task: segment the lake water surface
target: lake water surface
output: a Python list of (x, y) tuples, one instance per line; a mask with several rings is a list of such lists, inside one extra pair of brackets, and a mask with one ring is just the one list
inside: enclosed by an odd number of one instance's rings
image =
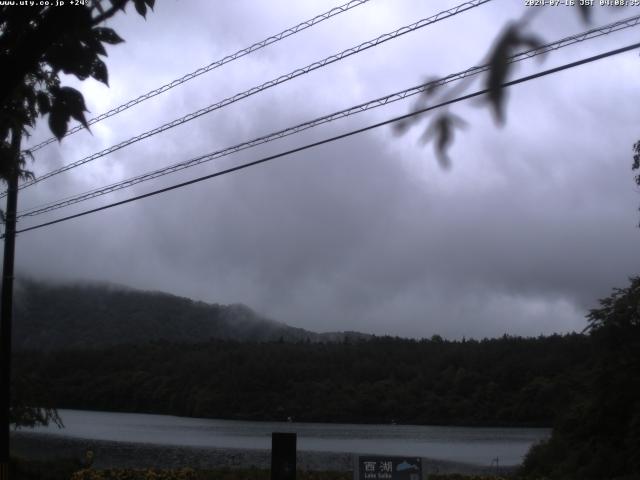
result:
[(122, 441), (155, 444), (223, 448), (258, 449), (271, 449), (271, 432), (295, 432), (298, 436), (298, 450), (329, 452), (347, 452), (359, 454), (402, 455), (422, 457), (483, 465), (490, 465), (493, 459), (498, 458), (500, 465), (519, 465), (531, 444), (547, 437), (550, 433), (549, 429), (529, 428), (496, 428), (337, 424), (264, 422), (200, 419), (160, 415), (99, 412), (71, 410), (58, 410), (66, 428), (60, 429), (54, 426), (33, 428), (35, 432), (97, 440)]

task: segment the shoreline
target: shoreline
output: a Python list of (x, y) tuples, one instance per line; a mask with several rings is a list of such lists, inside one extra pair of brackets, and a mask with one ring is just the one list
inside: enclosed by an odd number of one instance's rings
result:
[[(22, 431), (11, 431), (11, 447), (12, 455), (31, 460), (75, 459), (83, 460), (87, 450), (92, 450), (94, 454), (93, 467), (97, 469), (120, 468), (156, 468), (163, 469), (188, 467), (203, 470), (225, 468), (246, 468), (269, 469), (271, 460), (271, 450), (160, 445), (155, 444), (86, 439)], [(299, 470), (316, 471), (353, 471), (358, 454), (338, 452), (297, 451), (297, 466)], [(423, 458), (423, 473), (496, 474), (495, 468), (434, 459)], [(502, 474), (513, 472), (517, 467), (508, 467), (499, 468)]]

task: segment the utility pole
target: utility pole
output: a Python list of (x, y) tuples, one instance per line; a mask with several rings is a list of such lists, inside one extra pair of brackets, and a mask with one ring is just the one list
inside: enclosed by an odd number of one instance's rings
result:
[(13, 128), (11, 144), (13, 163), (9, 168), (8, 189), (5, 218), (4, 251), (1, 294), (0, 321), (0, 480), (9, 480), (10, 441), (10, 413), (11, 345), (14, 267), (15, 241), (19, 165), (21, 133), (19, 128)]

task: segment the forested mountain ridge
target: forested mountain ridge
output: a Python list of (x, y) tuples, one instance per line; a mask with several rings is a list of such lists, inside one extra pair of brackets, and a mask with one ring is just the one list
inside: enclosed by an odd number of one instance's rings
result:
[(185, 416), (253, 420), (285, 420), (292, 416), (296, 421), (359, 423), (389, 423), (462, 425), (551, 426), (557, 416), (582, 390), (584, 372), (590, 371), (587, 336), (574, 335), (533, 338), (506, 337), (479, 341), (412, 340), (384, 337), (338, 343), (242, 342), (215, 340), (199, 344), (151, 343), (144, 346), (123, 345), (102, 349), (69, 350), (45, 353), (24, 351), (15, 356), (14, 378), (31, 378), (41, 391), (31, 402), (65, 408), (168, 414)]
[(30, 280), (22, 280), (16, 283), (14, 306), (14, 325), (13, 342), (16, 349), (50, 350), (84, 348), (97, 348), (123, 344), (143, 344), (153, 341), (165, 341), (190, 343), (216, 339), (247, 341), (271, 341), (281, 339), (285, 341), (341, 341), (345, 338), (366, 338), (367, 335), (351, 332), (316, 333), (265, 318), (244, 305), (238, 304), (231, 305), (209, 304), (160, 292), (141, 291), (122, 286), (99, 283), (78, 283), (56, 284)]

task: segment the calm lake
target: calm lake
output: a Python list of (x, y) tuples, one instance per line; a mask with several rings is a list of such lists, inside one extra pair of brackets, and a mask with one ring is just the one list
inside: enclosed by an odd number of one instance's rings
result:
[(256, 449), (270, 449), (271, 432), (296, 432), (298, 436), (298, 449), (306, 451), (345, 452), (361, 454), (407, 455), (483, 465), (488, 465), (497, 457), (501, 465), (519, 465), (530, 445), (550, 435), (549, 429), (527, 428), (483, 428), (386, 425), (322, 424), (312, 423), (253, 422), (186, 418), (161, 415), (116, 413), (69, 410), (58, 410), (66, 428), (60, 429), (54, 426), (33, 428), (35, 432), (97, 440), (123, 441), (167, 445), (225, 448)]

